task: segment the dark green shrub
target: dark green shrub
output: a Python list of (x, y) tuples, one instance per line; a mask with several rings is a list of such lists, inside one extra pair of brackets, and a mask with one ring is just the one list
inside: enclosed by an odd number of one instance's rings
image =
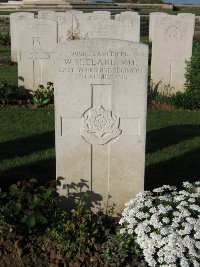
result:
[[(166, 104), (175, 106), (176, 108), (192, 110), (199, 110), (200, 108), (200, 55), (196, 55), (191, 58), (191, 60), (186, 62), (186, 69), (185, 76), (186, 80), (185, 85), (185, 92), (178, 92), (175, 94), (171, 94), (170, 90), (169, 93), (165, 95), (166, 94), (161, 94), (158, 92), (156, 87), (152, 87), (148, 96), (148, 105), (150, 106), (151, 102), (153, 101), (157, 101), (160, 103), (166, 103)], [(196, 51), (200, 49), (200, 45), (196, 43), (195, 47)]]
[(109, 236), (107, 241), (103, 245), (103, 250), (102, 257), (107, 264), (107, 266), (123, 267), (127, 266), (138, 267), (143, 267), (148, 266), (146, 262), (143, 257), (142, 252), (138, 245), (135, 241), (135, 236), (133, 235), (129, 235), (129, 236), (122, 234), (118, 233), (115, 235), (111, 235)]
[[(55, 220), (56, 215), (58, 208), (58, 199), (57, 193), (55, 187), (46, 186), (42, 186), (38, 184), (37, 180), (32, 179), (27, 182), (20, 182), (16, 184), (12, 184), (9, 188), (8, 192), (4, 192), (0, 191), (0, 208), (1, 220), (13, 226), (16, 231), (30, 231), (37, 227), (41, 229), (41, 225), (47, 225), (51, 223)], [(40, 227), (37, 226), (40, 225)]]
[(192, 51), (193, 49), (193, 54), (196, 53), (200, 52), (200, 43), (198, 42), (193, 42), (193, 46)]
[(185, 92), (179, 92), (176, 94), (171, 96), (171, 100), (174, 105), (178, 108), (188, 109), (193, 110), (199, 110), (200, 108), (200, 55), (197, 55), (192, 57), (190, 61), (187, 61), (185, 76), (186, 80), (185, 87)]
[(0, 35), (0, 44), (4, 46), (10, 46), (11, 43), (10, 36), (9, 34), (5, 35)]
[(170, 100), (173, 105), (178, 108), (181, 108), (191, 110), (199, 110), (200, 108), (200, 93), (196, 92), (192, 92), (188, 91), (190, 92), (183, 92), (185, 93), (180, 92), (176, 93), (177, 94), (171, 96)]
[(95, 214), (91, 211), (86, 208), (87, 191), (82, 197), (75, 200), (75, 208), (68, 213), (64, 212), (60, 213), (60, 218), (52, 226), (47, 229), (47, 236), (60, 245), (64, 251), (70, 251), (72, 259), (78, 252), (85, 253), (94, 252), (100, 249), (97, 243), (102, 243), (105, 239), (107, 231), (105, 225), (105, 221), (107, 217), (101, 213)]
[(186, 92), (191, 92), (197, 94), (195, 93), (200, 93), (200, 55), (196, 56), (193, 56), (190, 61), (187, 62), (186, 72), (185, 74), (186, 82), (185, 84)]
[(10, 85), (6, 82), (2, 82), (0, 85), (0, 105), (26, 105), (30, 103), (31, 101), (32, 96), (29, 92), (29, 91), (22, 88)]
[(6, 66), (15, 65), (16, 63), (11, 61), (11, 57), (9, 56), (2, 56), (4, 57), (0, 57), (0, 66)]

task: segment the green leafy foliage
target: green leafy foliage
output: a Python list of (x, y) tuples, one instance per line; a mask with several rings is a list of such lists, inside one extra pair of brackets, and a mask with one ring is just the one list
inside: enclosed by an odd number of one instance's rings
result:
[(0, 56), (0, 66), (9, 66), (16, 65), (13, 61), (12, 63), (10, 56)]
[(106, 217), (101, 213), (96, 215), (90, 210), (86, 209), (86, 205), (87, 193), (79, 198), (75, 200), (75, 208), (68, 215), (65, 211), (60, 215), (60, 219), (56, 222), (55, 222), (54, 226), (47, 229), (47, 235), (60, 244), (64, 251), (69, 251), (72, 253), (72, 257), (76, 255), (79, 252), (84, 253), (88, 253), (93, 250), (93, 251), (98, 250), (96, 243), (100, 240), (104, 240), (106, 235), (106, 229), (104, 221)]
[(179, 92), (174, 95), (172, 95), (170, 100), (172, 104), (178, 108), (181, 108), (191, 110), (199, 110), (200, 108), (200, 91), (199, 93), (194, 91), (187, 91), (183, 93), (181, 92)]
[[(186, 79), (185, 88), (185, 92), (178, 92), (175, 94), (168, 97), (168, 101), (176, 107), (191, 110), (199, 110), (200, 108), (200, 55), (196, 54), (198, 55), (192, 57), (190, 61), (187, 61), (185, 77)], [(196, 42), (195, 49), (199, 51), (200, 44)]]
[(30, 103), (32, 97), (30, 93), (26, 90), (23, 88), (10, 85), (5, 81), (0, 84), (0, 105), (22, 105), (22, 104), (26, 105), (29, 103)]
[(56, 191), (55, 187), (45, 186), (39, 185), (36, 179), (32, 179), (27, 182), (18, 182), (20, 183), (10, 185), (8, 192), (0, 191), (0, 213), (2, 217), (7, 223), (11, 224), (18, 230), (26, 230), (30, 231), (39, 225), (50, 224), (54, 220), (57, 213), (57, 208), (59, 200)]
[(38, 89), (33, 93), (33, 104), (37, 107), (43, 107), (49, 104), (53, 104), (54, 102), (54, 90), (53, 83), (49, 82), (48, 81), (46, 89), (43, 85), (40, 85)]
[(107, 242), (103, 243), (102, 249), (103, 247), (102, 258), (107, 262), (108, 266), (122, 267), (124, 266), (143, 267), (147, 266), (147, 265), (144, 259), (140, 248), (136, 242), (135, 241), (136, 237), (133, 235), (129, 236), (118, 233), (115, 235), (110, 235), (108, 238)]
[(200, 43), (194, 43), (193, 46), (193, 55), (190, 60), (186, 62), (186, 67), (185, 76), (186, 80), (185, 85), (185, 92), (178, 92), (175, 94), (173, 94), (173, 88), (170, 88), (170, 86), (166, 86), (165, 90), (162, 94), (158, 92), (157, 87), (159, 85), (152, 84), (150, 88), (150, 91), (148, 97), (148, 105), (151, 106), (152, 101), (156, 101), (162, 104), (165, 103), (168, 105), (172, 105), (177, 108), (180, 109), (195, 110), (199, 110), (200, 108)]
[(11, 42), (10, 35), (8, 34), (4, 35), (0, 35), (0, 44), (4, 46), (10, 46)]
[(194, 54), (200, 52), (200, 43), (196, 42), (193, 43), (193, 49), (192, 47), (193, 53)]

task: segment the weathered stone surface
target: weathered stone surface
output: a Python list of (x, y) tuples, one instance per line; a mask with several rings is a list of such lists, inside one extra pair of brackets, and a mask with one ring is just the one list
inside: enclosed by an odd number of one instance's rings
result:
[(10, 26), (11, 44), (11, 57), (12, 61), (17, 62), (17, 60), (18, 62), (17, 55), (19, 51), (19, 41), (21, 37), (20, 33), (22, 29), (22, 25), (23, 25), (22, 21), (25, 20), (34, 18), (34, 13), (24, 12), (19, 12), (17, 13), (11, 13), (10, 16)]
[(55, 11), (47, 10), (42, 10), (38, 11), (38, 19), (43, 19), (56, 20), (56, 13)]
[(120, 21), (124, 24), (124, 36), (125, 34), (124, 40), (128, 40), (138, 42), (140, 41), (140, 17), (137, 12), (125, 11), (127, 12), (122, 12), (121, 14), (117, 14), (115, 17), (115, 20)]
[(56, 12), (56, 18), (58, 30), (58, 43), (61, 42), (65, 41), (66, 39), (66, 13), (64, 12)]
[(120, 14), (116, 15), (115, 20), (111, 19), (110, 12), (106, 11), (95, 11), (91, 13), (84, 13), (80, 11), (71, 10), (66, 12), (66, 25), (63, 29), (62, 40), (66, 39), (67, 40), (80, 39), (103, 38), (109, 38), (139, 42), (140, 38), (140, 18), (137, 12), (123, 12)]
[(167, 15), (163, 17), (158, 16), (153, 19), (155, 20), (152, 41), (152, 52), (151, 73), (151, 77), (153, 84), (153, 86), (157, 88), (159, 92), (166, 94), (172, 94), (178, 91), (184, 91), (185, 77), (184, 78), (186, 64), (185, 61), (190, 59), (192, 54), (192, 47), (194, 31), (194, 27), (195, 15), (187, 14), (174, 16), (172, 15)]
[(76, 16), (78, 16), (78, 14), (82, 14), (84, 12), (80, 11), (74, 10), (73, 10), (66, 11), (65, 15), (65, 17), (63, 13), (63, 17), (62, 24), (61, 22), (58, 26), (58, 42), (62, 42), (71, 40), (75, 39), (79, 39), (80, 35), (80, 28), (77, 21)]
[(22, 36), (26, 36), (20, 43), (20, 53), (18, 65), (18, 85), (23, 86), (28, 89), (36, 90), (40, 84), (46, 86), (47, 82), (53, 82), (53, 67), (54, 65), (53, 60), (53, 56), (57, 42), (57, 25), (56, 21), (43, 19), (31, 19), (33, 20), (28, 20), (24, 23), (23, 28)]
[(149, 21), (149, 40), (152, 41), (152, 38), (155, 24), (156, 20), (156, 17), (163, 17), (167, 16), (167, 14), (163, 12), (152, 12), (151, 14), (150, 12)]
[(124, 209), (124, 203), (144, 188), (145, 145), (146, 125), (146, 110), (148, 55), (148, 47), (142, 44), (118, 40), (104, 39), (92, 39), (88, 40), (76, 40), (64, 43), (58, 45), (55, 58), (55, 107), (56, 155), (57, 177), (61, 176), (65, 178), (59, 188), (60, 195), (65, 196), (74, 192), (71, 183), (79, 183), (81, 179), (88, 181), (87, 185), (91, 191), (91, 197), (92, 201), (99, 200), (103, 203), (116, 204), (115, 213), (120, 212)]
[(76, 15), (77, 24), (78, 24), (80, 35), (80, 39), (103, 38), (108, 38), (124, 40), (139, 42), (140, 38), (140, 16), (135, 12), (123, 12), (120, 14), (116, 15), (114, 20), (110, 18), (109, 12), (103, 11), (102, 12), (84, 13), (85, 14)]

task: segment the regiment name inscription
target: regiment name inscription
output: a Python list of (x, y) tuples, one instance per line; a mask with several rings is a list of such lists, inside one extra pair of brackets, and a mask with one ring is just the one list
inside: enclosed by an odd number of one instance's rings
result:
[(76, 79), (101, 79), (105, 80), (114, 79), (114, 80), (121, 79), (129, 79), (129, 75), (138, 75), (143, 74), (143, 69), (137, 62), (136, 58), (126, 52), (122, 51), (102, 50), (95, 53), (90, 52), (86, 51), (77, 51), (77, 50), (70, 53), (69, 57), (63, 59), (63, 62), (59, 69), (59, 72), (64, 72), (69, 73), (73, 75), (74, 74)]

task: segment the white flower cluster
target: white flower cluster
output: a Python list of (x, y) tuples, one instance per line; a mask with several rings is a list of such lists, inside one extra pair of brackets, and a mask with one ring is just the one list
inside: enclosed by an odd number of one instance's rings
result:
[(137, 235), (136, 241), (143, 251), (144, 256), (149, 266), (176, 267), (180, 266), (183, 267), (200, 267), (200, 182), (196, 182), (193, 184), (186, 182), (183, 184), (184, 190), (178, 191), (173, 187), (166, 185), (160, 188), (154, 189), (153, 192), (147, 191), (138, 194), (135, 199), (130, 200), (126, 205), (119, 223), (122, 224), (121, 233), (126, 235), (135, 234)]

